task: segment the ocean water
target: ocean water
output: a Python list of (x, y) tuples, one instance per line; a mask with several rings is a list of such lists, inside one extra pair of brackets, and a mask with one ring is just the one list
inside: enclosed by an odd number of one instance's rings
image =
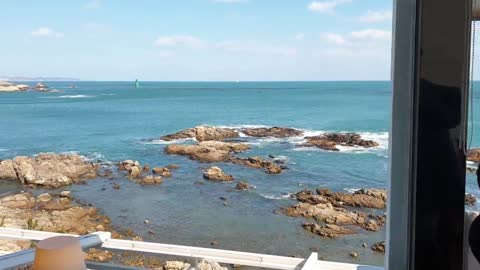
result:
[[(306, 188), (324, 187), (337, 191), (350, 191), (364, 187), (386, 188), (388, 167), (388, 133), (390, 126), (391, 84), (387, 82), (145, 82), (137, 89), (130, 82), (75, 82), (77, 89), (66, 89), (70, 82), (46, 82), (49, 86), (63, 91), (59, 93), (42, 93), (32, 92), (0, 94), (0, 159), (43, 152), (76, 152), (94, 160), (116, 162), (130, 158), (154, 166), (173, 164), (181, 165), (172, 178), (157, 186), (141, 186), (118, 176), (114, 181), (103, 179), (89, 181), (87, 185), (76, 185), (68, 187), (78, 199), (92, 203), (112, 219), (115, 226), (132, 228), (148, 241), (209, 247), (213, 239), (218, 241), (217, 248), (274, 254), (307, 256), (313, 250), (317, 250), (324, 259), (329, 260), (383, 265), (384, 256), (362, 247), (362, 243), (372, 244), (385, 238), (384, 231), (372, 233), (359, 230), (360, 234), (334, 239), (324, 239), (305, 231), (300, 226), (304, 219), (287, 217), (273, 213), (282, 207), (294, 204), (289, 195)], [(210, 166), (179, 156), (164, 155), (163, 150), (167, 142), (147, 140), (202, 124), (206, 125), (235, 127), (250, 126), (281, 126), (302, 129), (309, 135), (332, 131), (357, 132), (380, 143), (379, 148), (369, 149), (343, 147), (339, 153), (299, 147), (303, 138), (281, 139), (247, 139), (253, 149), (243, 155), (281, 156), (287, 160), (289, 169), (280, 175), (267, 175), (263, 171), (230, 164), (216, 164), (240, 180), (246, 180), (257, 188), (247, 192), (231, 192), (235, 184), (207, 183), (201, 186), (193, 184), (202, 179), (202, 167)], [(1, 183), (0, 192), (22, 189), (18, 184)], [(468, 191), (480, 197), (472, 176), (468, 175)], [(480, 134), (474, 134), (472, 146), (480, 146)], [(356, 259), (349, 258), (350, 250), (360, 254)], [(225, 197), (229, 200), (226, 208), (218, 197)], [(121, 190), (113, 190), (112, 183), (120, 184)], [(479, 96), (475, 95), (474, 101), (478, 109)], [(145, 218), (151, 222), (144, 225)]]

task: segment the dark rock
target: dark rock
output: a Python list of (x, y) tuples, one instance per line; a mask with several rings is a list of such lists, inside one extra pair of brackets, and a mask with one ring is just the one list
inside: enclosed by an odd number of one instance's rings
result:
[(238, 164), (254, 168), (264, 168), (266, 173), (271, 174), (279, 174), (283, 171), (280, 167), (269, 161), (265, 160), (260, 157), (250, 157), (248, 158), (231, 158), (230, 161), (235, 164)]
[(340, 150), (335, 146), (339, 145), (346, 146), (358, 146), (367, 148), (376, 147), (380, 145), (376, 142), (371, 140), (365, 140), (361, 138), (361, 135), (354, 133), (328, 133), (318, 136), (306, 137), (307, 142), (302, 145), (308, 147), (317, 147), (325, 150), (334, 151), (338, 151)]
[(297, 129), (281, 127), (273, 127), (271, 128), (246, 128), (241, 130), (241, 132), (248, 136), (255, 137), (270, 137), (281, 138), (296, 137), (304, 135), (303, 131), (297, 130)]
[(466, 194), (465, 197), (465, 204), (471, 206), (473, 206), (475, 203), (477, 199), (476, 198), (476, 197), (471, 194)]
[(246, 191), (244, 190), (248, 190), (252, 187), (246, 182), (242, 182), (242, 181), (238, 183), (237, 184), (235, 188), (238, 190), (241, 190)]

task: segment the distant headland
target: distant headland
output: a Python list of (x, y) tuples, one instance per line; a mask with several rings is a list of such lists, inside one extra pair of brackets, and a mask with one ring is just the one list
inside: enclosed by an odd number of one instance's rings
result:
[(17, 82), (34, 81), (38, 82), (39, 81), (79, 81), (81, 80), (77, 78), (57, 77), (36, 77), (18, 76), (0, 76), (0, 81), (13, 81)]

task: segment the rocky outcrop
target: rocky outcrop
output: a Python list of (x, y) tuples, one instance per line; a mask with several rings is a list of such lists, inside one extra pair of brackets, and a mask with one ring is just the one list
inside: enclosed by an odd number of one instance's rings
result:
[(152, 169), (152, 173), (154, 174), (158, 174), (162, 176), (163, 177), (171, 177), (172, 175), (171, 171), (169, 171), (171, 170), (165, 167), (156, 167)]
[(356, 234), (356, 232), (350, 229), (342, 227), (336, 225), (328, 224), (322, 226), (316, 223), (303, 223), (302, 226), (305, 230), (323, 237), (334, 238), (340, 237), (341, 236), (351, 234)]
[(235, 143), (229, 143), (213, 141), (207, 142), (201, 142), (195, 145), (169, 145), (165, 148), (165, 152), (168, 154), (182, 155), (187, 156), (191, 159), (196, 160), (202, 162), (220, 162), (229, 160), (232, 153), (242, 152), (249, 149), (249, 146), (245, 144)]
[(376, 243), (372, 245), (371, 249), (374, 251), (381, 253), (385, 253), (386, 248), (385, 247), (385, 241), (381, 241), (381, 242)]
[[(380, 230), (384, 226), (386, 219), (385, 215), (368, 214), (350, 209), (353, 207), (384, 209), (386, 206), (387, 195), (385, 190), (377, 189), (361, 189), (352, 194), (348, 193), (333, 192), (329, 190), (319, 188), (314, 192), (306, 190), (297, 193), (295, 197), (300, 203), (283, 209), (284, 213), (289, 216), (296, 217), (314, 218), (318, 221), (324, 222), (325, 226), (314, 223), (307, 223), (303, 225), (303, 228), (316, 234), (325, 237), (337, 237), (346, 234), (357, 233), (350, 228), (338, 227), (341, 226), (351, 225), (360, 227), (366, 230), (375, 232)], [(332, 227), (327, 225), (337, 225)]]
[(219, 140), (220, 141), (226, 139), (239, 137), (239, 133), (232, 129), (226, 128), (222, 128), (206, 126), (198, 126), (190, 129), (183, 130), (174, 134), (171, 134), (161, 137), (162, 140), (169, 141), (183, 139), (194, 138), (199, 141)]
[(362, 226), (365, 230), (375, 232), (379, 231), (381, 229), (381, 225), (374, 220), (375, 219), (371, 219), (362, 225)]
[(165, 149), (165, 153), (171, 154), (188, 156), (190, 159), (208, 163), (215, 162), (224, 162), (238, 164), (253, 168), (264, 168), (267, 173), (272, 174), (278, 174), (282, 172), (281, 167), (272, 162), (259, 157), (242, 158), (234, 157), (233, 154), (245, 151), (251, 148), (247, 144), (222, 142), (216, 141), (207, 141), (192, 145), (176, 145), (178, 144), (168, 145)]
[(472, 149), (467, 152), (467, 160), (469, 161), (476, 162), (480, 162), (480, 148), (475, 148), (477, 149)]
[(30, 87), (27, 85), (22, 85), (24, 84), (18, 85), (17, 85), (4, 81), (0, 81), (0, 92), (10, 92), (25, 91), (29, 89)]
[(231, 175), (224, 173), (221, 168), (215, 166), (206, 170), (204, 174), (204, 178), (208, 180), (212, 181), (229, 182), (234, 180), (234, 177)]
[(190, 269), (190, 264), (186, 262), (176, 261), (167, 261), (163, 266), (163, 270), (185, 270)]
[(214, 261), (208, 260), (201, 260), (197, 265), (197, 269), (200, 270), (228, 270), (228, 268), (227, 267), (223, 267), (218, 263)]
[(465, 197), (465, 204), (471, 206), (473, 206), (476, 202), (477, 201), (476, 197), (471, 194), (466, 194)]
[(296, 137), (301, 136), (305, 133), (303, 131), (291, 128), (281, 127), (273, 127), (269, 128), (245, 128), (241, 129), (241, 132), (248, 136), (253, 137), (270, 137), (281, 138)]
[(310, 204), (301, 202), (296, 205), (289, 207), (285, 209), (285, 213), (289, 216), (294, 217), (303, 217), (314, 218), (319, 221), (322, 221), (328, 224), (343, 225), (361, 225), (365, 223), (367, 215), (362, 213), (358, 213), (349, 211), (343, 208), (335, 207), (331, 203)]
[(361, 138), (361, 135), (354, 133), (327, 133), (319, 136), (306, 137), (304, 138), (308, 141), (301, 146), (308, 147), (316, 147), (324, 150), (333, 151), (339, 151), (336, 145), (347, 146), (358, 146), (366, 148), (376, 147), (380, 145), (376, 142), (371, 140), (365, 140)]
[(42, 153), (33, 157), (21, 156), (17, 157), (12, 160), (5, 160), (0, 163), (0, 179), (15, 180), (19, 181), (23, 184), (28, 185), (35, 185), (53, 188), (68, 185), (92, 178), (96, 177), (98, 167), (94, 164), (85, 160), (84, 158), (77, 154), (58, 154)]
[(139, 184), (146, 185), (151, 185), (160, 184), (164, 181), (163, 180), (161, 176), (155, 176), (149, 175), (147, 176), (142, 178), (137, 181)]
[(172, 175), (168, 169), (164, 168), (157, 167), (152, 170), (152, 174), (160, 174), (161, 176), (155, 175), (144, 175), (144, 173), (148, 173), (150, 171), (150, 167), (147, 165), (142, 166), (138, 161), (129, 160), (125, 160), (125, 161), (118, 163), (118, 171), (125, 171), (128, 178), (137, 183), (144, 185), (150, 185), (161, 184), (163, 181), (162, 176), (171, 176)]
[(5, 180), (18, 180), (18, 179), (14, 166), (13, 160), (2, 160), (4, 161), (0, 161), (0, 179)]
[[(25, 192), (4, 197), (0, 199), (0, 218), (3, 227), (37, 230), (77, 234), (84, 234), (96, 231), (100, 224), (102, 229), (109, 228), (110, 221), (107, 217), (99, 215), (96, 208), (88, 207), (75, 206), (69, 198), (60, 198), (60, 196), (49, 194), (43, 194), (36, 197), (30, 193)], [(7, 251), (21, 250), (25, 248), (25, 243), (12, 240), (0, 240), (0, 250)]]
[(331, 191), (327, 189), (317, 189), (316, 194), (310, 191), (306, 190), (300, 192), (296, 194), (297, 200), (311, 204), (326, 203), (328, 202), (337, 207), (351, 206), (352, 207), (364, 207), (369, 208), (382, 209), (386, 208), (386, 204), (387, 200), (386, 190), (374, 189), (363, 189), (359, 190), (352, 194), (346, 193), (336, 193)]
[(162, 140), (168, 141), (184, 139), (190, 139), (194, 138), (199, 141), (221, 141), (226, 139), (239, 138), (239, 132), (251, 137), (268, 137), (283, 138), (303, 136), (304, 132), (300, 130), (285, 127), (257, 128), (245, 128), (239, 129), (204, 126), (198, 126), (193, 128), (183, 130), (173, 134), (171, 134), (161, 137)]

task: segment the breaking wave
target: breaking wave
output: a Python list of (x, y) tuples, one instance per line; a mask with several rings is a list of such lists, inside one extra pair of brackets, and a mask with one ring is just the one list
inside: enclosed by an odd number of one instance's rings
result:
[(273, 200), (288, 200), (293, 199), (293, 194), (291, 193), (276, 195), (269, 194), (265, 194), (259, 193), (260, 196), (266, 199)]
[(63, 96), (49, 97), (44, 97), (47, 98), (64, 99), (70, 99), (87, 98), (93, 98), (96, 96), (86, 95), (61, 95)]
[[(226, 128), (233, 129), (239, 132), (241, 138), (249, 139), (245, 143), (252, 145), (261, 146), (274, 143), (283, 143), (287, 142), (296, 146), (292, 151), (326, 151), (313, 147), (302, 147), (301, 145), (306, 142), (306, 137), (315, 136), (319, 136), (326, 133), (333, 132), (339, 132), (337, 131), (317, 130), (313, 130), (290, 127), (302, 131), (304, 134), (300, 136), (284, 138), (266, 137), (251, 137), (241, 132), (242, 129), (247, 128), (269, 128), (273, 126), (261, 125), (213, 125), (203, 124), (203, 125), (221, 128)], [(337, 147), (341, 152), (352, 153), (367, 153), (376, 152), (379, 150), (384, 150), (388, 149), (389, 132), (373, 132), (351, 131), (341, 131), (338, 133), (355, 133), (360, 134), (363, 139), (368, 140), (372, 140), (378, 143), (379, 147), (366, 148), (359, 146), (348, 146), (338, 145)], [(141, 142), (144, 144), (169, 144), (182, 143), (196, 141), (195, 137), (194, 138), (181, 139), (169, 141), (165, 141), (160, 139), (151, 140)]]

